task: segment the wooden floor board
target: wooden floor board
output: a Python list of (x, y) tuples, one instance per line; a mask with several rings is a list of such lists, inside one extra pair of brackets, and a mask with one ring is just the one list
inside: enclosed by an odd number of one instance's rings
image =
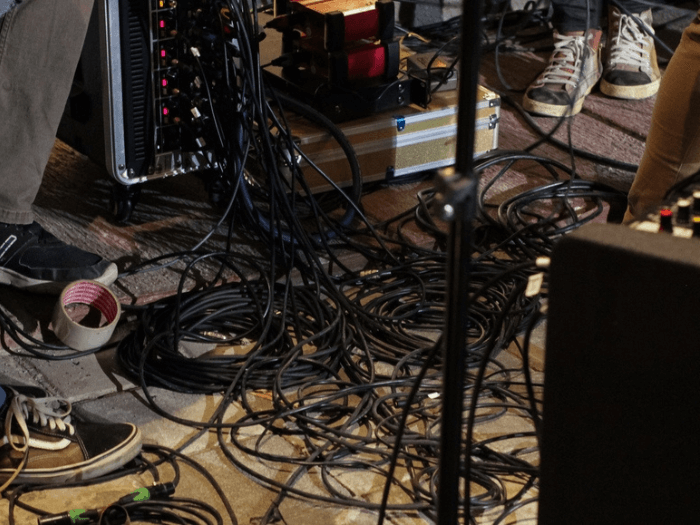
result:
[[(35, 208), (38, 220), (60, 238), (114, 260), (122, 271), (150, 258), (194, 247), (216, 223), (220, 213), (210, 202), (207, 191), (198, 177), (180, 176), (143, 184), (140, 198), (129, 225), (118, 225), (113, 222), (110, 207), (110, 194), (113, 183), (105, 169), (57, 140)], [(608, 98), (595, 90), (586, 100), (583, 111), (571, 120), (571, 141), (576, 148), (635, 165), (641, 156), (655, 98), (638, 101), (621, 101)], [(433, 183), (429, 176), (422, 181), (388, 186), (376, 185), (362, 198), (363, 211), (372, 221), (381, 222), (417, 204), (417, 192), (431, 187)], [(120, 299), (127, 303), (147, 303), (175, 292), (182, 273), (182, 266), (177, 266), (122, 279), (115, 287)], [(550, 174), (536, 163), (520, 162), (489, 191), (488, 202), (497, 202), (532, 187), (553, 181)], [(539, 136), (514, 106), (504, 101), (501, 108), (498, 136), (499, 150), (523, 150), (538, 140)], [(545, 66), (549, 51), (502, 54), (499, 61), (511, 85), (523, 88)], [(635, 174), (577, 157), (575, 163), (578, 174), (585, 179), (596, 180), (626, 192)], [(500, 91), (519, 104), (523, 93), (505, 91), (496, 74), (494, 54), (486, 54), (481, 63), (481, 84)], [(538, 155), (571, 166), (570, 152), (545, 142), (533, 151)], [(431, 235), (412, 225), (404, 231), (412, 241), (427, 246), (432, 245)], [(255, 254), (255, 249), (247, 241), (245, 231), (238, 231), (237, 248)], [(535, 121), (545, 130), (552, 129), (555, 119), (536, 117)], [(224, 239), (217, 233), (207, 245), (211, 249), (222, 248)], [(566, 124), (555, 135), (560, 140), (568, 142)], [(486, 181), (493, 173), (483, 175)]]

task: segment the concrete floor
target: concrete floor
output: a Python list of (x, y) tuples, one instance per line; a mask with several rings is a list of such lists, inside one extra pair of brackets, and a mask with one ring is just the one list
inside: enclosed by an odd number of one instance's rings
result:
[[(190, 246), (209, 229), (216, 216), (198, 180), (177, 177), (145, 189), (130, 226), (111, 225), (107, 208), (109, 184), (100, 168), (62, 143), (57, 141), (36, 208), (38, 220), (64, 239), (115, 260), (121, 269), (136, 261)], [(119, 365), (114, 348), (80, 359), (53, 361), (29, 357), (8, 334), (3, 332), (0, 354), (0, 382), (17, 382), (42, 386), (51, 394), (70, 400), (77, 415), (88, 420), (129, 421), (139, 426), (145, 443), (179, 448), (188, 443), (182, 452), (199, 463), (214, 476), (233, 506), (239, 524), (259, 524), (280, 492), (267, 487), (232, 465), (224, 455), (214, 433), (205, 433), (190, 442), (199, 432), (158, 415), (150, 408), (140, 387)], [(25, 495), (20, 500), (46, 513), (61, 513), (76, 509), (101, 508), (153, 481), (149, 473), (79, 488), (59, 488)], [(337, 505), (318, 500), (288, 496), (279, 504), (277, 518), (265, 522), (297, 525), (316, 523), (367, 525), (377, 523), (378, 512), (355, 505)], [(56, 342), (50, 319), (57, 298), (4, 288), (0, 292), (1, 306), (15, 318), (25, 331), (42, 341)], [(150, 303), (173, 294), (181, 274), (177, 268), (171, 268), (121, 279), (111, 288), (124, 305)], [(180, 418), (206, 422), (223, 396), (187, 395), (156, 388), (149, 390), (163, 409)], [(414, 205), (416, 192), (431, 185), (430, 180), (400, 186), (386, 187), (367, 195), (365, 205), (378, 221)], [(376, 504), (380, 501), (385, 479), (361, 467), (332, 474), (349, 498)], [(181, 479), (175, 495), (206, 501), (223, 513), (226, 509), (214, 490), (198, 472), (183, 464)], [(488, 438), (515, 431), (529, 430), (530, 423), (514, 414), (506, 415), (480, 427), (478, 437)], [(280, 482), (294, 474), (288, 465), (263, 462), (235, 451), (240, 461)], [(384, 523), (407, 524), (431, 523), (430, 516), (418, 511), (389, 511)], [(328, 497), (318, 472), (312, 472), (299, 480), (296, 486), (320, 497)], [(265, 442), (267, 453), (292, 454), (298, 444), (278, 437)], [(36, 525), (36, 514), (16, 508), (14, 514), (17, 525)], [(512, 515), (520, 524), (533, 520), (537, 507), (532, 503)], [(540, 329), (533, 356), (536, 369), (542, 370), (543, 333)], [(112, 338), (117, 342), (134, 327), (127, 314)], [(517, 349), (500, 356), (510, 369), (520, 367)], [(389, 502), (393, 505), (410, 504), (404, 492), (393, 489)], [(4, 524), (10, 508), (7, 498), (0, 500), (0, 522)], [(480, 522), (491, 523), (503, 509), (481, 515)], [(233, 404), (226, 416), (234, 419), (242, 414), (239, 404)], [(266, 394), (254, 395), (250, 401), (264, 407)], [(163, 479), (172, 479), (169, 467), (161, 468)], [(416, 229), (411, 233), (419, 243), (425, 234)], [(258, 438), (254, 427), (246, 439), (252, 443)], [(396, 479), (408, 479), (408, 473), (398, 470)], [(534, 446), (531, 438), (517, 448)], [(514, 480), (513, 490), (517, 490), (520, 481)], [(217, 235), (211, 243), (222, 243)]]
[[(235, 467), (224, 455), (214, 433), (205, 433), (189, 443), (198, 431), (158, 415), (149, 406), (141, 389), (118, 364), (114, 348), (80, 359), (52, 361), (27, 356), (7, 333), (2, 333), (3, 347), (0, 351), (0, 382), (17, 382), (42, 386), (51, 394), (70, 400), (78, 417), (95, 420), (135, 422), (142, 432), (144, 443), (179, 448), (188, 443), (182, 452), (205, 467), (222, 487), (233, 506), (239, 524), (258, 524), (279, 494)], [(106, 219), (107, 186), (98, 168), (58, 141), (36, 209), (39, 220), (64, 239), (114, 259), (122, 270), (129, 262), (184, 247), (209, 227), (214, 215), (203, 192), (198, 192), (196, 181), (179, 179), (146, 192), (135, 213), (132, 226), (116, 227)], [(20, 500), (48, 513), (104, 507), (120, 497), (153, 483), (150, 474), (126, 476), (120, 479), (83, 488), (66, 488), (27, 494)], [(339, 524), (376, 524), (378, 511), (351, 505), (337, 505), (311, 499), (288, 496), (280, 502), (278, 519), (266, 522), (304, 525), (312, 522)], [(6, 288), (0, 290), (0, 303), (26, 331), (42, 341), (56, 342), (50, 319), (57, 297), (31, 294)], [(158, 272), (142, 274), (118, 281), (112, 288), (123, 304), (147, 304), (174, 293), (181, 273), (175, 267)], [(206, 422), (223, 396), (187, 395), (156, 388), (150, 390), (160, 407), (179, 418)], [(385, 479), (362, 467), (332, 473), (349, 498), (376, 504), (380, 501)], [(378, 216), (390, 215), (415, 203), (415, 192), (431, 183), (427, 182), (384, 188), (367, 196), (366, 207)], [(197, 498), (224, 512), (224, 507), (216, 493), (196, 471), (185, 465), (175, 496)], [(478, 437), (488, 438), (516, 431), (527, 431), (532, 424), (515, 414), (510, 413), (479, 427)], [(241, 461), (281, 483), (293, 474), (288, 465), (266, 462), (234, 452)], [(385, 523), (408, 524), (431, 523), (430, 516), (418, 511), (389, 511)], [(328, 497), (318, 473), (313, 471), (299, 480), (296, 486), (322, 497)], [(265, 441), (266, 452), (292, 454), (299, 443), (278, 437)], [(534, 367), (541, 372), (544, 333), (540, 328), (533, 351)], [(498, 357), (509, 370), (522, 366), (516, 348)], [(531, 504), (517, 511), (512, 518), (524, 524), (536, 516), (536, 506)], [(17, 525), (35, 525), (36, 514), (17, 508), (14, 514)], [(112, 338), (117, 342), (134, 327), (127, 314)], [(391, 505), (410, 504), (404, 492), (393, 489), (390, 499)], [(268, 393), (257, 392), (250, 401), (264, 407)], [(497, 509), (482, 515), (479, 522), (490, 523), (502, 510)], [(226, 413), (233, 421), (243, 413), (237, 402)], [(7, 499), (0, 500), (0, 516), (8, 516), (9, 504)], [(86, 196), (82, 199), (66, 202), (71, 192)], [(534, 447), (531, 437), (516, 448)], [(168, 467), (161, 468), (165, 481), (172, 477)], [(408, 473), (398, 470), (395, 479), (408, 479)], [(248, 441), (255, 442), (258, 436), (253, 426)], [(389, 211), (384, 204), (389, 200), (395, 204)], [(520, 481), (514, 480), (513, 491), (518, 489)]]
[[(232, 465), (224, 455), (214, 433), (203, 433), (159, 416), (148, 406), (142, 391), (119, 369), (113, 349), (92, 356), (60, 362), (15, 356), (5, 351), (0, 355), (0, 382), (17, 382), (41, 386), (52, 394), (68, 399), (79, 417), (94, 420), (134, 422), (142, 432), (144, 443), (177, 449), (189, 443), (181, 452), (204, 467), (217, 480), (232, 505), (239, 524), (258, 524), (277, 496), (277, 491), (268, 489)], [(142, 487), (149, 487), (154, 482), (150, 474), (124, 476), (118, 480), (77, 488), (60, 488), (27, 494), (21, 501), (49, 513), (60, 513), (75, 509), (101, 508)], [(278, 509), (281, 519), (268, 522), (303, 525), (310, 523), (368, 525), (377, 523), (377, 512), (352, 505), (337, 505), (289, 496), (284, 499)], [(177, 417), (205, 422), (222, 399), (221, 395), (187, 395), (153, 387), (150, 392), (160, 407)], [(380, 502), (384, 479), (363, 468), (337, 472), (335, 479), (348, 495), (361, 501)], [(221, 499), (197, 471), (183, 463), (181, 478), (174, 496), (199, 499), (212, 505), (224, 515), (224, 523), (229, 523)], [(483, 439), (520, 431), (532, 431), (530, 422), (510, 412), (491, 422), (479, 426), (476, 438)], [(257, 460), (231, 448), (239, 459), (255, 470), (282, 481), (293, 474), (289, 468)], [(422, 512), (390, 511), (384, 523), (407, 525), (432, 523)], [(541, 379), (544, 332), (541, 327), (535, 334), (532, 355), (536, 381)], [(266, 442), (264, 449), (273, 454), (294, 454), (294, 440), (278, 437)], [(326, 497), (317, 473), (312, 472), (301, 479), (295, 487)], [(531, 504), (516, 512), (508, 523), (535, 523), (536, 505)], [(17, 508), (15, 515), (17, 525), (35, 525), (37, 518), (35, 514)], [(520, 367), (519, 355), (513, 350), (500, 355), (499, 359), (506, 367)], [(258, 439), (257, 426), (243, 432), (243, 441), (251, 444)], [(406, 496), (395, 490), (390, 499), (391, 504), (410, 503)], [(490, 523), (500, 512), (499, 508), (480, 516), (479, 523)], [(244, 413), (237, 402), (226, 413), (233, 419)], [(4, 498), (0, 503), (0, 516), (7, 515), (9, 502)], [(160, 470), (164, 480), (171, 480), (172, 470), (165, 466)], [(522, 440), (519, 446), (534, 446), (531, 438)], [(265, 399), (252, 397), (252, 403), (266, 403)], [(408, 474), (399, 470), (396, 475), (399, 480)]]

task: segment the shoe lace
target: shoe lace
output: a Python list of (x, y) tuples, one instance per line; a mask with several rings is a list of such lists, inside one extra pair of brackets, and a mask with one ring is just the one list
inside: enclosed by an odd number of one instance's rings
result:
[[(28, 458), (30, 441), (29, 430), (27, 423), (30, 419), (33, 424), (48, 427), (52, 430), (57, 429), (62, 432), (67, 431), (71, 435), (75, 435), (75, 428), (71, 423), (71, 418), (70, 414), (72, 409), (70, 402), (56, 397), (31, 398), (14, 391), (14, 396), (9, 404), (5, 420), (5, 432), (11, 447), (15, 450), (24, 454), (23, 460), (8, 481), (0, 488), (0, 492), (10, 485), (23, 469)], [(12, 424), (16, 421), (22, 434), (23, 442), (12, 434)], [(57, 404), (66, 408), (55, 408)]]
[(571, 36), (560, 34), (556, 34), (554, 44), (555, 50), (549, 64), (542, 73), (540, 81), (546, 84), (564, 84), (575, 88), (580, 79), (582, 68), (582, 58), (584, 54), (585, 40), (585, 36)]
[(647, 35), (639, 26), (636, 20), (621, 12), (617, 33), (613, 37), (610, 60), (614, 64), (623, 64), (637, 68), (642, 67), (649, 62), (650, 58), (649, 50), (645, 48), (645, 39)]
[[(19, 394), (12, 398), (5, 421), (5, 430), (7, 435), (11, 436), (11, 427), (13, 420), (17, 421), (24, 438), (24, 446), (18, 446), (13, 439), (9, 439), (12, 448), (22, 453), (29, 445), (29, 431), (27, 422), (31, 416), (33, 424), (38, 424), (43, 427), (48, 426), (51, 430), (68, 431), (70, 435), (74, 435), (75, 429), (71, 422), (70, 414), (72, 409), (70, 402), (56, 397), (32, 398)], [(57, 404), (66, 406), (63, 410), (53, 407)]]

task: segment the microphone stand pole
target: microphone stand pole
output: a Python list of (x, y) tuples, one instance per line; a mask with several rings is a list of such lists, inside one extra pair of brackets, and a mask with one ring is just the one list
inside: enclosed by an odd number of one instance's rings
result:
[(471, 252), (472, 229), (478, 185), (478, 180), (473, 171), (477, 92), (480, 55), (482, 0), (463, 0), (462, 30), (459, 87), (458, 123), (455, 172), (451, 174), (444, 171), (438, 175), (438, 189), (443, 209), (443, 217), (449, 221), (446, 315), (446, 324), (444, 341), (442, 417), (437, 503), (437, 525), (454, 525), (458, 524), (461, 480), (459, 472), (464, 471), (464, 502), (465, 524), (470, 520), (470, 465), (471, 443), (466, 443), (466, 458), (461, 460), (462, 415), (464, 406), (464, 374), (467, 345), (469, 299), (468, 295)]

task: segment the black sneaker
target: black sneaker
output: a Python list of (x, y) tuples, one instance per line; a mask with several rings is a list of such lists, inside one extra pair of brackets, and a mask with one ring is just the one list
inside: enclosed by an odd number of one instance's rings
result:
[(62, 242), (35, 222), (30, 225), (19, 225), (0, 223), (0, 283), (35, 292), (60, 294), (67, 285), (78, 280), (94, 280), (108, 286), (116, 280), (118, 274), (117, 265), (98, 256)]
[[(48, 392), (42, 388), (34, 386), (28, 385), (6, 384), (0, 384), (0, 388), (3, 389), (6, 395), (9, 395), (10, 389), (12, 389), (19, 393), (28, 397), (48, 397)], [(2, 407), (7, 396), (2, 396), (2, 392), (0, 392), (0, 407)], [(0, 420), (0, 427), (2, 422)]]
[(35, 484), (60, 484), (90, 479), (107, 474), (121, 467), (133, 459), (141, 451), (141, 434), (137, 427), (130, 423), (111, 424), (71, 421), (71, 406), (68, 401), (53, 397), (33, 398), (24, 395), (7, 386), (7, 398), (0, 410), (0, 423), (4, 422), (4, 432), (0, 447), (0, 492), (12, 483)]

